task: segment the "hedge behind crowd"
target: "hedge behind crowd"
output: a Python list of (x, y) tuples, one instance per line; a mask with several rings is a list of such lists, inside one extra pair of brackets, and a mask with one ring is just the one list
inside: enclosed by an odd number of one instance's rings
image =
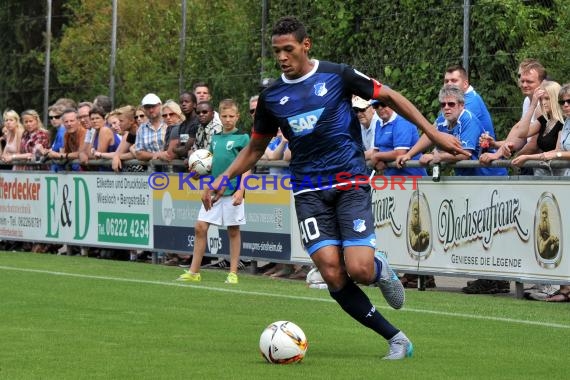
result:
[[(446, 65), (463, 62), (464, 0), (389, 1), (385, 0), (369, 3), (353, 0), (229, 1), (225, 0), (187, 1), (185, 39), (181, 38), (181, 1), (163, 0), (119, 0), (118, 6), (117, 53), (115, 72), (115, 105), (137, 104), (146, 92), (155, 92), (164, 99), (178, 98), (179, 89), (189, 89), (194, 81), (206, 81), (211, 85), (215, 102), (227, 97), (235, 98), (245, 107), (250, 96), (258, 92), (261, 79), (279, 75), (271, 54), (270, 33), (272, 23), (282, 15), (293, 14), (305, 22), (313, 39), (312, 57), (348, 63), (404, 93), (431, 119), (437, 112), (437, 95)], [(472, 0), (469, 9), (469, 70), (472, 83), (488, 104), (500, 137), (520, 117), (522, 97), (516, 85), (516, 68), (521, 58), (532, 57), (540, 59), (553, 79), (562, 83), (570, 80), (570, 62), (567, 57), (570, 46), (570, 4), (563, 0), (478, 0)], [(49, 105), (61, 96), (90, 101), (98, 94), (109, 94), (112, 20), (112, 0), (52, 0), (52, 30)], [(27, 108), (43, 109), (47, 0), (6, 0), (0, 10), (0, 47), (0, 108), (13, 108), (20, 112)], [(264, 3), (269, 5), (263, 17)]]

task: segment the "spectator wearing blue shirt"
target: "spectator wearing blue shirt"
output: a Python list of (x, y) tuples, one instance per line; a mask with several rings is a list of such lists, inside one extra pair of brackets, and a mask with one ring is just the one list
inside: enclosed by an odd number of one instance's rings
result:
[[(419, 140), (419, 134), (415, 125), (399, 115), (386, 104), (373, 99), (372, 104), (373, 109), (375, 109), (379, 119), (375, 129), (374, 148), (375, 152), (372, 156), (372, 163), (376, 170), (387, 176), (398, 175), (412, 175), (427, 176), (425, 168), (390, 168), (386, 166), (387, 162), (395, 161), (397, 157), (406, 153)], [(418, 161), (421, 156), (421, 152), (411, 158)]]
[[(433, 164), (441, 162), (457, 162), (463, 160), (478, 160), (479, 154), (479, 137), (483, 132), (483, 128), (479, 120), (469, 111), (465, 107), (465, 99), (464, 92), (458, 87), (454, 85), (444, 85), (439, 94), (439, 99), (442, 111), (442, 115), (436, 119), (435, 124), (438, 131), (450, 134), (456, 137), (461, 144), (463, 149), (471, 153), (471, 156), (463, 154), (453, 155), (446, 152), (435, 150), (430, 154), (424, 154), (420, 159), (421, 164)], [(463, 176), (489, 176), (506, 175), (506, 168), (495, 168), (479, 167), (477, 168), (455, 168), (455, 174)], [(427, 136), (423, 135), (409, 152), (397, 158), (398, 167), (402, 167), (405, 162), (409, 160), (418, 153), (423, 151), (432, 145)]]
[(496, 139), (494, 128), (491, 116), (482, 98), (470, 84), (466, 70), (461, 65), (452, 65), (447, 68), (444, 77), (444, 85), (450, 84), (455, 85), (464, 91), (465, 104), (465, 108), (478, 119), (482, 126), (484, 131), (488, 133), (493, 139)]
[[(51, 126), (51, 130), (55, 131), (54, 135), (50, 133), (52, 136), (52, 144), (50, 149), (42, 149), (41, 152), (46, 158), (51, 157), (50, 153), (54, 153), (58, 154), (63, 152), (64, 144), (64, 137), (66, 129), (62, 121), (62, 116), (64, 112), (64, 107), (58, 104), (54, 104), (48, 108), (48, 113), (49, 119)], [(50, 169), (55, 172), (60, 171), (64, 169), (64, 165), (55, 164), (51, 164)]]

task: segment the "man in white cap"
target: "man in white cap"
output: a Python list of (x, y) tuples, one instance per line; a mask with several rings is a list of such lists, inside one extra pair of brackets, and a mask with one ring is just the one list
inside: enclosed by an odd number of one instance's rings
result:
[(135, 155), (138, 160), (144, 161), (155, 160), (159, 159), (159, 152), (164, 149), (164, 142), (167, 126), (161, 116), (161, 108), (162, 104), (160, 99), (155, 93), (149, 93), (142, 99), (141, 104), (148, 119), (148, 122), (141, 124), (137, 131), (135, 146)]
[(353, 96), (352, 101), (352, 108), (358, 119), (361, 127), (362, 139), (365, 152), (365, 158), (369, 167), (371, 167), (370, 161), (374, 152), (374, 141), (376, 125), (380, 123), (380, 119), (372, 107), (371, 101), (365, 100), (357, 96)]

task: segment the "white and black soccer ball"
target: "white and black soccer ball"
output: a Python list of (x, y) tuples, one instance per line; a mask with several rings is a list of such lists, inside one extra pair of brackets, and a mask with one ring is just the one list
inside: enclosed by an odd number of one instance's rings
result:
[(308, 347), (308, 343), (305, 335), (302, 329), (297, 325), (289, 321), (278, 321), (271, 324), (265, 328), (260, 337), (259, 347), (262, 355), (269, 363), (276, 364), (287, 364), (300, 362), (304, 357)]
[(190, 172), (194, 172), (200, 175), (204, 175), (209, 174), (211, 170), (213, 157), (212, 153), (208, 150), (204, 149), (198, 149), (191, 154), (188, 160), (188, 167)]

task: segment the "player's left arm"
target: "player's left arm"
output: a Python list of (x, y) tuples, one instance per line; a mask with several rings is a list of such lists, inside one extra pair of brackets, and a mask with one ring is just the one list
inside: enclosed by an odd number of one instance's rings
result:
[(379, 90), (374, 98), (387, 104), (399, 114), (404, 117), (413, 124), (419, 127), (432, 142), (443, 150), (455, 154), (462, 154), (470, 156), (470, 152), (463, 149), (460, 142), (452, 135), (440, 132), (433, 128), (432, 125), (409, 100), (399, 93), (385, 86), (381, 86)]
[(432, 142), (443, 150), (455, 154), (461, 153), (470, 156), (470, 153), (463, 149), (460, 142), (453, 136), (445, 133), (442, 133), (432, 128), (432, 125), (410, 101), (398, 92), (393, 90), (377, 81), (345, 65), (342, 70), (343, 80), (349, 85), (348, 92), (364, 97), (366, 99), (375, 99), (387, 104), (399, 114), (418, 127), (427, 135)]

